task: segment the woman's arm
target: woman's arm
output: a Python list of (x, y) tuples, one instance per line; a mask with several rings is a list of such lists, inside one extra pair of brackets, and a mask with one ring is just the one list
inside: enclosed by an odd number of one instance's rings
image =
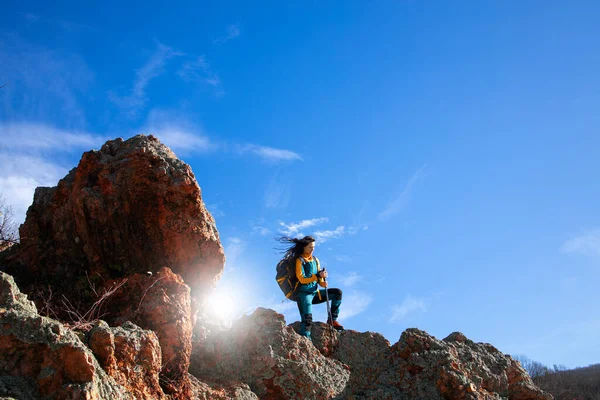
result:
[(296, 260), (296, 276), (300, 283), (302, 284), (306, 284), (314, 282), (316, 282), (318, 279), (317, 275), (311, 275), (310, 277), (306, 277), (303, 270), (302, 266), (302, 262), (299, 257)]

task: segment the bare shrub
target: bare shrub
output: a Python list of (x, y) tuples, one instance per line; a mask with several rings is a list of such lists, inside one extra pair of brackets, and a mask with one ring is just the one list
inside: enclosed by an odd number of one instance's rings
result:
[(14, 212), (12, 207), (6, 203), (5, 199), (0, 193), (0, 252), (19, 242), (18, 228), (16, 223), (14, 221)]
[(87, 311), (82, 314), (79, 310), (79, 308), (74, 306), (63, 294), (61, 302), (62, 304), (62, 311), (66, 313), (70, 318), (70, 322), (65, 322), (65, 326), (70, 328), (84, 331), (88, 331), (93, 327), (95, 323), (106, 315), (103, 311), (103, 306), (107, 299), (111, 296), (127, 282), (127, 279), (124, 279), (118, 283), (113, 283), (109, 288), (105, 289), (102, 293), (98, 294), (93, 286), (92, 291), (96, 294), (97, 299)]

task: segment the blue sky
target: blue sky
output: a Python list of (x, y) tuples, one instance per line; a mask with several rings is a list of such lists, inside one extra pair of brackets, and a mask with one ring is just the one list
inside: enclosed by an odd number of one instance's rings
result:
[[(111, 1), (92, 6), (78, 2), (34, 2), (5, 4), (0, 20), (0, 86), (0, 155), (0, 190), (22, 223), (36, 186), (52, 186), (80, 161), (81, 153), (114, 138), (152, 132), (193, 168), (207, 205), (215, 217), (228, 260), (225, 274), (214, 297), (234, 304), (228, 315), (238, 315), (257, 306), (276, 308), (291, 322), (297, 319), (295, 304), (283, 302), (273, 278), (278, 257), (274, 236), (312, 234), (319, 238), (316, 254), (330, 271), (330, 283), (344, 289), (343, 322), (348, 329), (380, 332), (394, 344), (407, 327), (421, 328), (440, 338), (459, 330), (475, 341), (489, 342), (505, 353), (522, 354), (548, 365), (583, 366), (600, 362), (598, 282), (600, 278), (599, 152), (600, 54), (599, 3), (590, 1), (420, 2), (415, 1), (345, 2), (230, 2), (170, 4), (148, 1), (127, 7)], [(315, 312), (317, 318), (325, 319), (324, 305)]]

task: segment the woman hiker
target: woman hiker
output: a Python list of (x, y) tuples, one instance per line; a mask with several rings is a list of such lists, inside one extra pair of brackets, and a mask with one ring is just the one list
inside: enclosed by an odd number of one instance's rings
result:
[[(309, 235), (301, 239), (284, 237), (279, 240), (284, 243), (294, 243), (286, 252), (284, 256), (296, 258), (296, 276), (299, 282), (296, 299), (301, 319), (301, 329), (300, 334), (311, 338), (312, 314), (312, 305), (325, 302), (328, 296), (331, 301), (331, 316), (328, 316), (328, 324), (332, 325), (336, 330), (343, 330), (343, 326), (337, 321), (339, 314), (339, 310), (342, 300), (342, 291), (336, 288), (328, 289), (327, 275), (327, 271), (320, 268), (319, 261), (313, 254), (315, 246), (315, 239)], [(320, 286), (326, 289), (319, 289)]]

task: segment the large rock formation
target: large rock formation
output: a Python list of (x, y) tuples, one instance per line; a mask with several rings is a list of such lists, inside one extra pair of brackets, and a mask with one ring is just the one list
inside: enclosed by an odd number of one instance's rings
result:
[(160, 342), (162, 361), (160, 382), (166, 392), (178, 398), (190, 398), (191, 386), (187, 373), (191, 351), (191, 338), (194, 316), (197, 306), (220, 278), (224, 264), (224, 254), (214, 220), (204, 206), (200, 189), (190, 168), (153, 136), (138, 135), (126, 141), (119, 139), (106, 142), (99, 151), (84, 152), (78, 167), (74, 169), (53, 188), (37, 188), (32, 206), (28, 209), (26, 222), (20, 228), (21, 243), (8, 251), (2, 258), (2, 268), (15, 276), (21, 286), (46, 314), (71, 323), (74, 327), (90, 329), (90, 323), (101, 317), (111, 325), (121, 325), (128, 320), (155, 332)]
[(20, 229), (21, 242), (15, 254), (6, 262), (18, 263), (20, 268), (12, 271), (20, 277), (25, 273), (24, 283), (34, 279), (59, 287), (62, 283), (80, 294), (89, 291), (90, 281), (96, 285), (108, 277), (117, 278), (136, 273), (156, 272), (163, 266), (182, 276), (197, 297), (213, 287), (223, 270), (224, 255), (214, 220), (203, 204), (201, 192), (191, 168), (176, 157), (169, 149), (152, 136), (138, 135), (126, 141), (119, 139), (106, 142), (99, 151), (89, 151), (83, 154), (78, 167), (74, 169), (53, 188), (36, 188), (33, 203), (27, 213), (27, 219)]

